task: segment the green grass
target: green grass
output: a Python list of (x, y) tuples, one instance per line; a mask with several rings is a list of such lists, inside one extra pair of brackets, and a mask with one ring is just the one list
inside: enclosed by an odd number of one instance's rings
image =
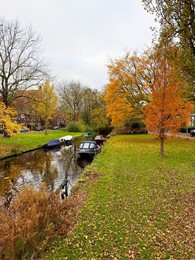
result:
[(112, 137), (105, 145), (101, 154), (97, 156), (91, 165), (87, 167), (82, 178), (94, 172), (98, 172), (99, 176), (98, 181), (92, 185), (86, 181), (86, 183), (79, 184), (84, 191), (88, 193), (88, 199), (84, 206), (78, 215), (78, 222), (73, 233), (63, 240), (53, 242), (53, 246), (49, 251), (46, 259), (166, 259), (195, 259), (194, 236), (194, 221), (195, 217), (194, 206), (195, 178), (195, 142), (173, 139), (168, 139), (165, 144), (165, 159), (160, 158), (159, 151), (159, 141), (156, 137), (148, 135), (134, 135), (132, 136), (120, 136)]
[(49, 131), (47, 135), (44, 134), (44, 132), (40, 132), (24, 133), (18, 134), (10, 138), (4, 138), (2, 135), (0, 138), (0, 158), (14, 154), (16, 154), (40, 147), (44, 144), (48, 142), (50, 140), (54, 138), (59, 138), (63, 136), (68, 135), (77, 136), (82, 134), (80, 133), (67, 132), (63, 130), (55, 130), (53, 131)]

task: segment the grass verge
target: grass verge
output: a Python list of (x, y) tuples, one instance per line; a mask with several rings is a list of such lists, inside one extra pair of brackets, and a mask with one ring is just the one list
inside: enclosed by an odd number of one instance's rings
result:
[[(148, 135), (134, 135), (132, 136), (120, 136), (112, 137), (105, 145), (102, 152), (85, 171), (83, 178), (87, 180), (78, 185), (84, 194), (88, 193), (88, 199), (77, 215), (77, 224), (70, 234), (65, 239), (53, 242), (45, 259), (165, 259), (195, 259), (194, 239), (195, 215), (195, 200), (194, 196), (195, 192), (195, 143), (189, 141), (173, 139), (174, 138), (167, 139), (165, 146), (165, 158), (161, 159), (159, 155), (159, 141), (156, 137)], [(87, 181), (93, 177), (94, 175), (96, 182)], [(97, 180), (97, 173), (99, 176)]]
[(50, 140), (54, 138), (59, 138), (66, 135), (78, 136), (82, 134), (80, 133), (67, 132), (63, 130), (55, 130), (53, 131), (48, 131), (50, 132), (46, 135), (42, 132), (38, 132), (24, 133), (18, 134), (10, 138), (4, 138), (2, 135), (0, 138), (0, 158), (2, 158), (10, 155), (17, 154), (33, 149), (41, 147), (42, 145), (46, 143)]

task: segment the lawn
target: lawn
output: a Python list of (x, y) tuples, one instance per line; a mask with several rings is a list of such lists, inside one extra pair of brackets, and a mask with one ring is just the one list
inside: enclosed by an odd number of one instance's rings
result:
[[(49, 249), (46, 259), (142, 259), (195, 259), (195, 242), (194, 238), (195, 222), (195, 200), (194, 196), (195, 192), (195, 142), (187, 140), (180, 140), (172, 138), (166, 140), (165, 147), (165, 155), (164, 159), (160, 158), (159, 151), (159, 141), (155, 136), (147, 135), (123, 135), (110, 138), (105, 145), (101, 154), (97, 156), (91, 165), (87, 167), (82, 176), (82, 182), (78, 185), (83, 192), (88, 194), (88, 199), (77, 215), (77, 224), (67, 237), (60, 241), (55, 241)], [(93, 181), (89, 181), (92, 177), (98, 175), (98, 179)]]
[(59, 138), (63, 136), (68, 135), (77, 136), (82, 134), (80, 133), (73, 133), (67, 132), (63, 130), (52, 130), (54, 131), (49, 131), (47, 135), (44, 134), (44, 132), (31, 132), (18, 134), (10, 138), (5, 138), (2, 136), (0, 136), (0, 158), (14, 154), (17, 154), (28, 150), (37, 148), (48, 142), (50, 140), (54, 138)]

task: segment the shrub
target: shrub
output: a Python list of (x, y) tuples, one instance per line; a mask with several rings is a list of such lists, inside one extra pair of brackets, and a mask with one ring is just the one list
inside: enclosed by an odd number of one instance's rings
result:
[(41, 185), (39, 191), (35, 191), (32, 186), (26, 186), (12, 201), (10, 207), (1, 206), (0, 211), (0, 235), (0, 259), (21, 259), (26, 258), (30, 259), (30, 256), (37, 255), (45, 248), (48, 240), (56, 234), (58, 229), (63, 229), (63, 233), (64, 235), (69, 224), (67, 220), (67, 212), (70, 206), (66, 200), (61, 203), (59, 199), (59, 196), (54, 193), (47, 192), (45, 185)]
[(84, 128), (84, 132), (93, 132), (93, 128), (91, 126), (87, 125), (85, 125)]
[(77, 122), (71, 122), (67, 124), (66, 129), (67, 131), (72, 132), (82, 132), (83, 128), (82, 130), (83, 125), (82, 127), (81, 123)]

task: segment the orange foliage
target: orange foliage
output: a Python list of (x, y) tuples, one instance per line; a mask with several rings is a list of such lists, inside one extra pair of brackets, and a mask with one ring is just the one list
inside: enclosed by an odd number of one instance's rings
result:
[(136, 52), (132, 54), (128, 51), (123, 58), (113, 60), (108, 66), (109, 82), (106, 88), (106, 93), (104, 99), (106, 103), (107, 107), (107, 116), (111, 118), (113, 126), (123, 125), (133, 116), (138, 118), (142, 117), (145, 104), (149, 102), (149, 95), (154, 77), (154, 63), (149, 52), (145, 52), (140, 58)]
[(112, 121), (111, 122), (112, 126), (119, 126), (123, 124), (128, 118), (129, 120), (132, 110), (131, 106), (128, 101), (128, 93), (123, 91), (121, 91), (121, 85), (119, 81), (118, 84), (109, 84), (106, 89), (106, 93), (104, 97), (105, 103), (106, 101), (107, 111), (107, 117), (110, 117)]
[(151, 96), (151, 102), (147, 106), (145, 112), (146, 119), (145, 122), (148, 130), (153, 132), (157, 132), (160, 138), (165, 138), (168, 131), (173, 134), (180, 128), (182, 124), (187, 125), (190, 120), (190, 114), (192, 107), (192, 105), (181, 97), (182, 82), (178, 79), (170, 65), (165, 61), (158, 58), (158, 66), (156, 74), (156, 79), (153, 85)]

